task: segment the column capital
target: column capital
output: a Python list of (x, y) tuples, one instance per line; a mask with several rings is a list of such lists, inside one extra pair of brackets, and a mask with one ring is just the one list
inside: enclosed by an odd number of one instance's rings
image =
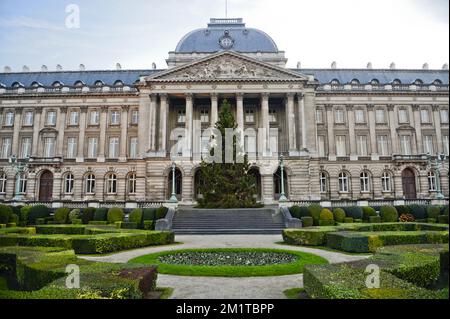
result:
[(128, 112), (130, 107), (129, 105), (123, 105), (122, 108), (122, 112)]
[(87, 113), (88, 109), (88, 106), (81, 106), (80, 109), (81, 113)]
[(191, 93), (185, 93), (185, 98), (187, 102), (188, 100), (191, 101), (193, 100), (193, 94)]
[(435, 111), (439, 111), (440, 109), (440, 105), (438, 104), (433, 104), (432, 106), (432, 110)]
[(216, 92), (210, 94), (211, 101), (212, 100), (217, 100), (218, 98), (218, 93), (214, 93)]
[(101, 106), (101, 111), (102, 113), (106, 113), (108, 110), (108, 106)]
[(387, 104), (387, 107), (388, 111), (394, 111), (395, 105), (393, 104)]
[(297, 93), (297, 96), (298, 100), (302, 100), (305, 96), (306, 95), (302, 92), (298, 92), (300, 93)]
[(355, 106), (356, 105), (351, 104), (347, 104), (346, 106), (347, 110), (352, 111), (354, 110)]
[(368, 111), (369, 110), (370, 111), (374, 109), (375, 105), (373, 104), (367, 104), (366, 106)]
[(413, 111), (418, 111), (420, 109), (420, 105), (415, 104), (411, 106)]
[(159, 95), (159, 96), (161, 100), (165, 100), (165, 102), (168, 98), (168, 94), (164, 93), (160, 94)]
[(270, 93), (264, 92), (262, 94), (261, 92), (261, 97), (263, 100), (267, 99), (268, 100), (270, 96)]
[(294, 99), (296, 93), (291, 92), (287, 92), (289, 93), (286, 93), (286, 97), (289, 99)]
[(333, 108), (333, 104), (324, 104), (325, 109), (330, 110), (334, 109)]
[(68, 107), (66, 106), (62, 106), (59, 108), (60, 112), (61, 113), (67, 113)]
[(153, 93), (149, 95), (150, 100), (153, 102), (155, 102), (157, 98), (158, 95), (154, 93)]
[(243, 99), (244, 97), (244, 93), (240, 92), (237, 92), (236, 94), (236, 98), (239, 99)]
[(38, 106), (34, 108), (35, 112), (38, 113), (42, 113), (43, 107), (42, 106)]

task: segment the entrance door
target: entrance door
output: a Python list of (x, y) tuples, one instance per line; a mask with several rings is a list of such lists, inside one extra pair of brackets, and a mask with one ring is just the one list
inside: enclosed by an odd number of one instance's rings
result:
[(53, 175), (50, 171), (46, 171), (44, 172), (43, 172), (40, 178), (39, 191), (39, 200), (42, 201), (51, 201), (52, 199), (53, 183)]
[(408, 167), (408, 169), (403, 170), (402, 175), (403, 193), (406, 199), (416, 199), (417, 197), (416, 184), (416, 180), (414, 172), (410, 169)]

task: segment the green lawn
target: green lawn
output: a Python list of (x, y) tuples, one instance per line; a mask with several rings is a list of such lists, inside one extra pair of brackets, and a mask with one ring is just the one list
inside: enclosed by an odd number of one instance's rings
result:
[[(190, 249), (162, 252), (141, 256), (131, 260), (129, 263), (158, 265), (158, 273), (165, 274), (170, 274), (184, 276), (205, 276), (228, 277), (245, 277), (268, 276), (276, 276), (302, 273), (304, 265), (313, 264), (328, 264), (327, 260), (321, 257), (308, 253), (294, 251), (275, 249), (248, 249), (240, 248), (230, 249), (223, 248), (219, 249)], [(246, 252), (253, 253), (282, 253), (292, 255), (296, 257), (294, 262), (282, 264), (275, 264), (260, 266), (231, 266), (225, 265), (215, 266), (170, 264), (161, 262), (159, 258), (161, 257), (183, 253), (191, 253), (189, 252), (204, 253), (242, 253)]]
[(283, 292), (285, 296), (289, 299), (302, 299), (300, 295), (300, 293), (302, 293), (305, 291), (304, 288), (291, 288), (293, 289), (288, 289), (284, 291)]

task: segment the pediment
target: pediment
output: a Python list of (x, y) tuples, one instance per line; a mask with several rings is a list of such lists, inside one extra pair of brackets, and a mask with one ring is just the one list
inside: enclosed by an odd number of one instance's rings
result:
[(200, 60), (147, 77), (145, 81), (212, 81), (235, 80), (288, 81), (307, 81), (311, 79), (306, 76), (299, 74), (295, 72), (253, 59), (243, 55), (232, 52), (222, 52)]

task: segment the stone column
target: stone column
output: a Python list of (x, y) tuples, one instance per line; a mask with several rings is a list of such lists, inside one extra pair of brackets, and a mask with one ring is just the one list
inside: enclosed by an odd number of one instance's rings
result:
[(434, 124), (436, 131), (436, 142), (437, 144), (435, 149), (438, 153), (442, 153), (444, 152), (442, 136), (441, 123), (440, 113), (440, 109), (439, 105), (434, 105), (432, 106), (434, 119)]
[(421, 122), (420, 113), (420, 109), (419, 105), (414, 105), (412, 106), (413, 112), (414, 123), (412, 126), (415, 128), (416, 142), (415, 144), (413, 140), (412, 150), (412, 154), (418, 154), (423, 153), (422, 139)]
[(302, 122), (304, 123), (302, 130), (303, 137), (302, 138), (303, 148), (309, 153), (315, 154), (317, 149), (316, 144), (317, 135), (316, 116), (315, 111), (316, 107), (315, 102), (315, 92), (305, 92), (303, 100), (303, 118)]
[(376, 123), (374, 111), (374, 105), (370, 104), (368, 105), (367, 106), (368, 114), (368, 118), (370, 134), (370, 145), (371, 149), (372, 159), (374, 159), (374, 157), (378, 157), (377, 151), (376, 136)]
[(128, 143), (127, 139), (128, 127), (128, 118), (129, 106), (122, 106), (121, 123), (121, 127), (120, 146), (120, 150), (119, 161), (126, 162), (127, 158), (127, 147)]
[(325, 105), (326, 111), (327, 123), (328, 143), (328, 151), (330, 160), (336, 158), (336, 149), (335, 145), (334, 128), (333, 110), (333, 106), (331, 104), (327, 104)]
[(81, 107), (80, 121), (79, 126), (78, 149), (77, 153), (77, 157), (76, 161), (79, 162), (83, 162), (84, 160), (84, 152), (85, 132), (86, 127), (87, 111), (88, 110), (87, 106), (83, 106), (85, 107)]
[(396, 129), (398, 125), (395, 114), (395, 106), (391, 104), (389, 106), (388, 104), (389, 121), (391, 145), (391, 153), (394, 154), (398, 154), (399, 152), (399, 148), (398, 135)]
[(347, 106), (348, 120), (349, 136), (350, 154), (350, 159), (353, 160), (357, 160), (358, 158), (357, 150), (356, 146), (355, 129), (355, 116), (354, 109), (353, 105), (349, 105)]
[(287, 127), (286, 134), (288, 138), (289, 152), (289, 154), (293, 156), (297, 153), (296, 138), (295, 119), (294, 102), (294, 98), (295, 94), (293, 93), (288, 93), (287, 96), (285, 106), (286, 117), (286, 121)]
[(157, 99), (157, 95), (155, 94), (151, 94), (150, 97), (149, 124), (150, 129), (148, 130), (149, 134), (149, 150), (153, 152), (156, 152), (157, 148), (156, 141), (156, 119)]
[(105, 154), (106, 150), (105, 148), (106, 140), (107, 119), (108, 111), (108, 107), (106, 106), (102, 106), (101, 108), (100, 123), (100, 136), (98, 154), (98, 162), (105, 162), (106, 158)]
[(60, 108), (59, 112), (58, 125), (59, 123), (58, 132), (56, 155), (58, 157), (64, 157), (64, 133), (66, 125), (66, 120), (67, 108), (68, 107), (64, 106)]
[(260, 148), (259, 152), (260, 152), (262, 156), (267, 156), (268, 154), (270, 138), (270, 133), (269, 110), (269, 98), (270, 94), (268, 93), (262, 93), (261, 96), (261, 120), (260, 129), (262, 129), (262, 131), (259, 135), (260, 143), (259, 142)]
[(244, 123), (244, 94), (242, 93), (237, 93), (236, 96), (236, 116), (238, 128), (241, 140), (241, 144), (244, 145), (244, 128), (245, 130)]
[(41, 124), (42, 108), (43, 107), (37, 107), (35, 110), (34, 119), (33, 132), (32, 151), (32, 157), (38, 157), (39, 134)]
[(211, 96), (211, 127), (215, 127), (215, 125), (218, 120), (218, 96), (216, 93), (212, 93)]
[(190, 92), (185, 95), (186, 101), (186, 109), (185, 107), (186, 115), (186, 121), (185, 125), (186, 133), (186, 154), (183, 154), (184, 157), (190, 157), (192, 156), (192, 152), (193, 130), (193, 96)]
[(19, 135), (21, 128), (21, 119), (22, 111), (24, 111), (20, 108), (16, 108), (15, 112), (14, 121), (13, 134), (11, 151), (11, 155), (14, 155), (18, 157), (21, 155), (19, 153), (18, 155), (19, 147)]
[(168, 98), (167, 94), (160, 94), (160, 117), (159, 138), (159, 153), (161, 153), (161, 156), (165, 157), (167, 151), (166, 147), (167, 141), (166, 143), (167, 137), (166, 138), (167, 130), (167, 124), (168, 102)]
[(150, 142), (148, 138), (148, 133), (150, 129), (150, 123), (148, 119), (150, 118), (149, 112), (150, 108), (150, 95), (142, 93), (139, 98), (139, 116), (138, 131), (138, 135), (139, 153), (141, 157), (145, 157), (146, 153), (150, 148)]
[(298, 110), (299, 118), (300, 138), (300, 150), (303, 151), (306, 149), (306, 138), (305, 133), (306, 135), (305, 128), (305, 111), (304, 98), (304, 94), (300, 92), (297, 96), (298, 100)]

